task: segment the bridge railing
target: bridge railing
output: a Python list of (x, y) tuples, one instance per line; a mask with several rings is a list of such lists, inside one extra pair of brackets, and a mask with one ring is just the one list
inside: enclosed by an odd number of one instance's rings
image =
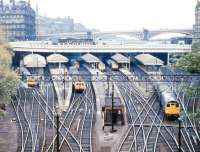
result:
[(158, 48), (167, 49), (191, 49), (191, 45), (187, 45), (173, 44), (125, 44), (121, 45), (113, 44), (112, 45), (108, 44), (102, 45), (104, 44), (90, 45), (59, 45), (45, 44), (41, 43), (27, 42), (15, 42), (10, 45), (14, 48), (42, 48), (46, 49), (51, 48), (55, 49), (74, 48), (95, 48), (93, 49), (100, 48), (117, 48), (115, 49), (122, 48), (127, 49), (131, 48), (142, 49), (154, 49)]

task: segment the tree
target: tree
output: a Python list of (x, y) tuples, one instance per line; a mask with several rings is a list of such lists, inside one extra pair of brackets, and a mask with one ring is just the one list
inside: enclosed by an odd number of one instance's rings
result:
[[(193, 43), (192, 48), (192, 52), (188, 54), (182, 56), (177, 62), (174, 67), (191, 73), (195, 73), (200, 74), (200, 40), (195, 40)], [(195, 85), (195, 86), (184, 86), (185, 92), (187, 92), (188, 96), (193, 97), (196, 95), (197, 99), (199, 99), (200, 93), (200, 86), (198, 81)], [(200, 108), (199, 110), (198, 108), (196, 113), (192, 113), (191, 116), (193, 118), (197, 121), (199, 121), (200, 119)]]
[(174, 66), (175, 68), (179, 69), (192, 73), (200, 73), (200, 40), (198, 39), (196, 40), (194, 40), (192, 46), (192, 52), (184, 55), (180, 58)]
[(178, 60), (175, 66), (175, 68), (179, 69), (192, 73), (200, 73), (200, 52), (191, 52), (191, 53), (184, 55)]
[(11, 97), (16, 94), (16, 91), (19, 85), (19, 78), (15, 72), (11, 70), (12, 58), (13, 53), (12, 53), (11, 49), (8, 44), (7, 44), (5, 40), (1, 39), (0, 42), (0, 106), (1, 104), (0, 113), (1, 115), (3, 111), (2, 108), (4, 106), (1, 106), (7, 104), (11, 101)]

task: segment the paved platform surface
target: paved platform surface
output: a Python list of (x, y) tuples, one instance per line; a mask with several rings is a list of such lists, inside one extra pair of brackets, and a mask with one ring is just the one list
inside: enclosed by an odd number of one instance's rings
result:
[[(95, 138), (93, 138), (93, 151), (98, 152), (115, 152), (117, 151), (116, 147), (118, 147), (120, 142), (120, 140), (126, 131), (128, 127), (126, 123), (127, 121), (125, 120), (125, 125), (123, 126), (114, 126), (114, 130), (115, 129), (118, 131), (114, 133), (110, 133), (111, 127), (112, 126), (106, 126), (104, 130), (102, 129), (103, 125), (103, 122), (101, 110), (101, 100), (102, 102), (105, 98), (105, 94), (107, 91), (107, 82), (92, 82), (94, 89), (95, 93), (97, 94), (96, 97), (97, 113), (96, 118), (95, 125), (93, 129), (93, 137), (97, 137)], [(105, 76), (105, 74), (101, 72), (97, 69), (92, 69), (86, 66), (85, 66), (90, 72), (92, 74), (97, 74), (98, 71), (99, 75), (100, 76)], [(116, 86), (115, 89), (115, 96), (120, 97), (120, 94)], [(125, 115), (125, 119), (126, 119), (126, 113)], [(111, 84), (110, 87), (111, 89)]]
[(17, 150), (17, 140), (18, 132), (16, 124), (16, 122), (14, 122), (10, 121), (14, 118), (11, 113), (11, 107), (7, 107), (6, 110), (7, 108), (6, 112), (6, 116), (5, 117), (1, 117), (0, 115), (0, 152), (16, 152)]
[[(64, 76), (64, 72), (68, 73), (67, 72), (67, 71), (66, 67), (64, 71), (64, 68), (52, 68), (51, 66), (50, 71), (50, 72), (52, 76), (53, 78), (54, 76), (53, 81), (54, 87), (57, 95), (58, 101), (59, 106), (61, 111), (65, 111), (68, 107), (69, 105), (72, 92), (72, 81), (65, 81), (65, 90), (64, 87), (64, 80), (63, 82)], [(65, 100), (64, 97), (64, 90), (65, 92)]]

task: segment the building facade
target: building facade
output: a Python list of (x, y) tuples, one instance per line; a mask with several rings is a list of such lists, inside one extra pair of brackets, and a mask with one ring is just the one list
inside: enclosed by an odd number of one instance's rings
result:
[(194, 38), (200, 38), (200, 1), (198, 0), (195, 10), (195, 24), (193, 30), (194, 28)]
[(0, 25), (2, 29), (6, 32), (6, 37), (9, 41), (30, 40), (35, 40), (36, 30), (36, 24), (35, 20), (36, 18), (35, 11), (31, 8), (30, 1), (28, 2), (20, 0), (21, 1), (15, 2), (15, 0), (10, 0), (10, 2), (6, 4), (4, 4), (3, 0), (1, 0), (0, 7)]

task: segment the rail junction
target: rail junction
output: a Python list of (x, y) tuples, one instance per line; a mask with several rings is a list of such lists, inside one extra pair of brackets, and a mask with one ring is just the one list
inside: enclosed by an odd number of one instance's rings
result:
[[(190, 115), (198, 111), (199, 105), (199, 97), (195, 93), (192, 97), (183, 89), (185, 85), (192, 86), (194, 82), (198, 81), (200, 76), (175, 71), (157, 62), (152, 61), (142, 65), (141, 62), (130, 63), (128, 57), (120, 55), (107, 56), (120, 68), (117, 70), (113, 70), (111, 65), (109, 65), (101, 58), (90, 54), (86, 54), (77, 59), (72, 59), (56, 54), (57, 55), (47, 57), (47, 63), (45, 58), (38, 55), (30, 55), (26, 63), (27, 57), (23, 58), (24, 67), (19, 69), (19, 73), (22, 77), (21, 85), (16, 95), (9, 106), (12, 108), (13, 117), (16, 118), (16, 123), (18, 130), (18, 151), (22, 152), (37, 151), (47, 152), (48, 151), (79, 152), (142, 152), (157, 152), (164, 151), (175, 152), (180, 150), (183, 152), (196, 152), (200, 151), (200, 138), (198, 132), (199, 124)], [(181, 109), (181, 114), (182, 118), (180, 129), (178, 119), (167, 119), (164, 114), (159, 93), (155, 90), (155, 83), (162, 82), (167, 82), (176, 97)], [(102, 104), (107, 97), (113, 99), (117, 98), (125, 110), (115, 111), (116, 105), (115, 101), (110, 100), (113, 110), (103, 113)], [(77, 81), (84, 82), (85, 88), (83, 92), (77, 92), (74, 85)], [(107, 126), (102, 129), (104, 123), (103, 119), (110, 123), (114, 126)], [(124, 116), (124, 123), (117, 123), (122, 120), (120, 116)], [(114, 128), (115, 132), (110, 132)], [(27, 81), (33, 79), (35, 81)], [(180, 134), (181, 138), (178, 138)]]

